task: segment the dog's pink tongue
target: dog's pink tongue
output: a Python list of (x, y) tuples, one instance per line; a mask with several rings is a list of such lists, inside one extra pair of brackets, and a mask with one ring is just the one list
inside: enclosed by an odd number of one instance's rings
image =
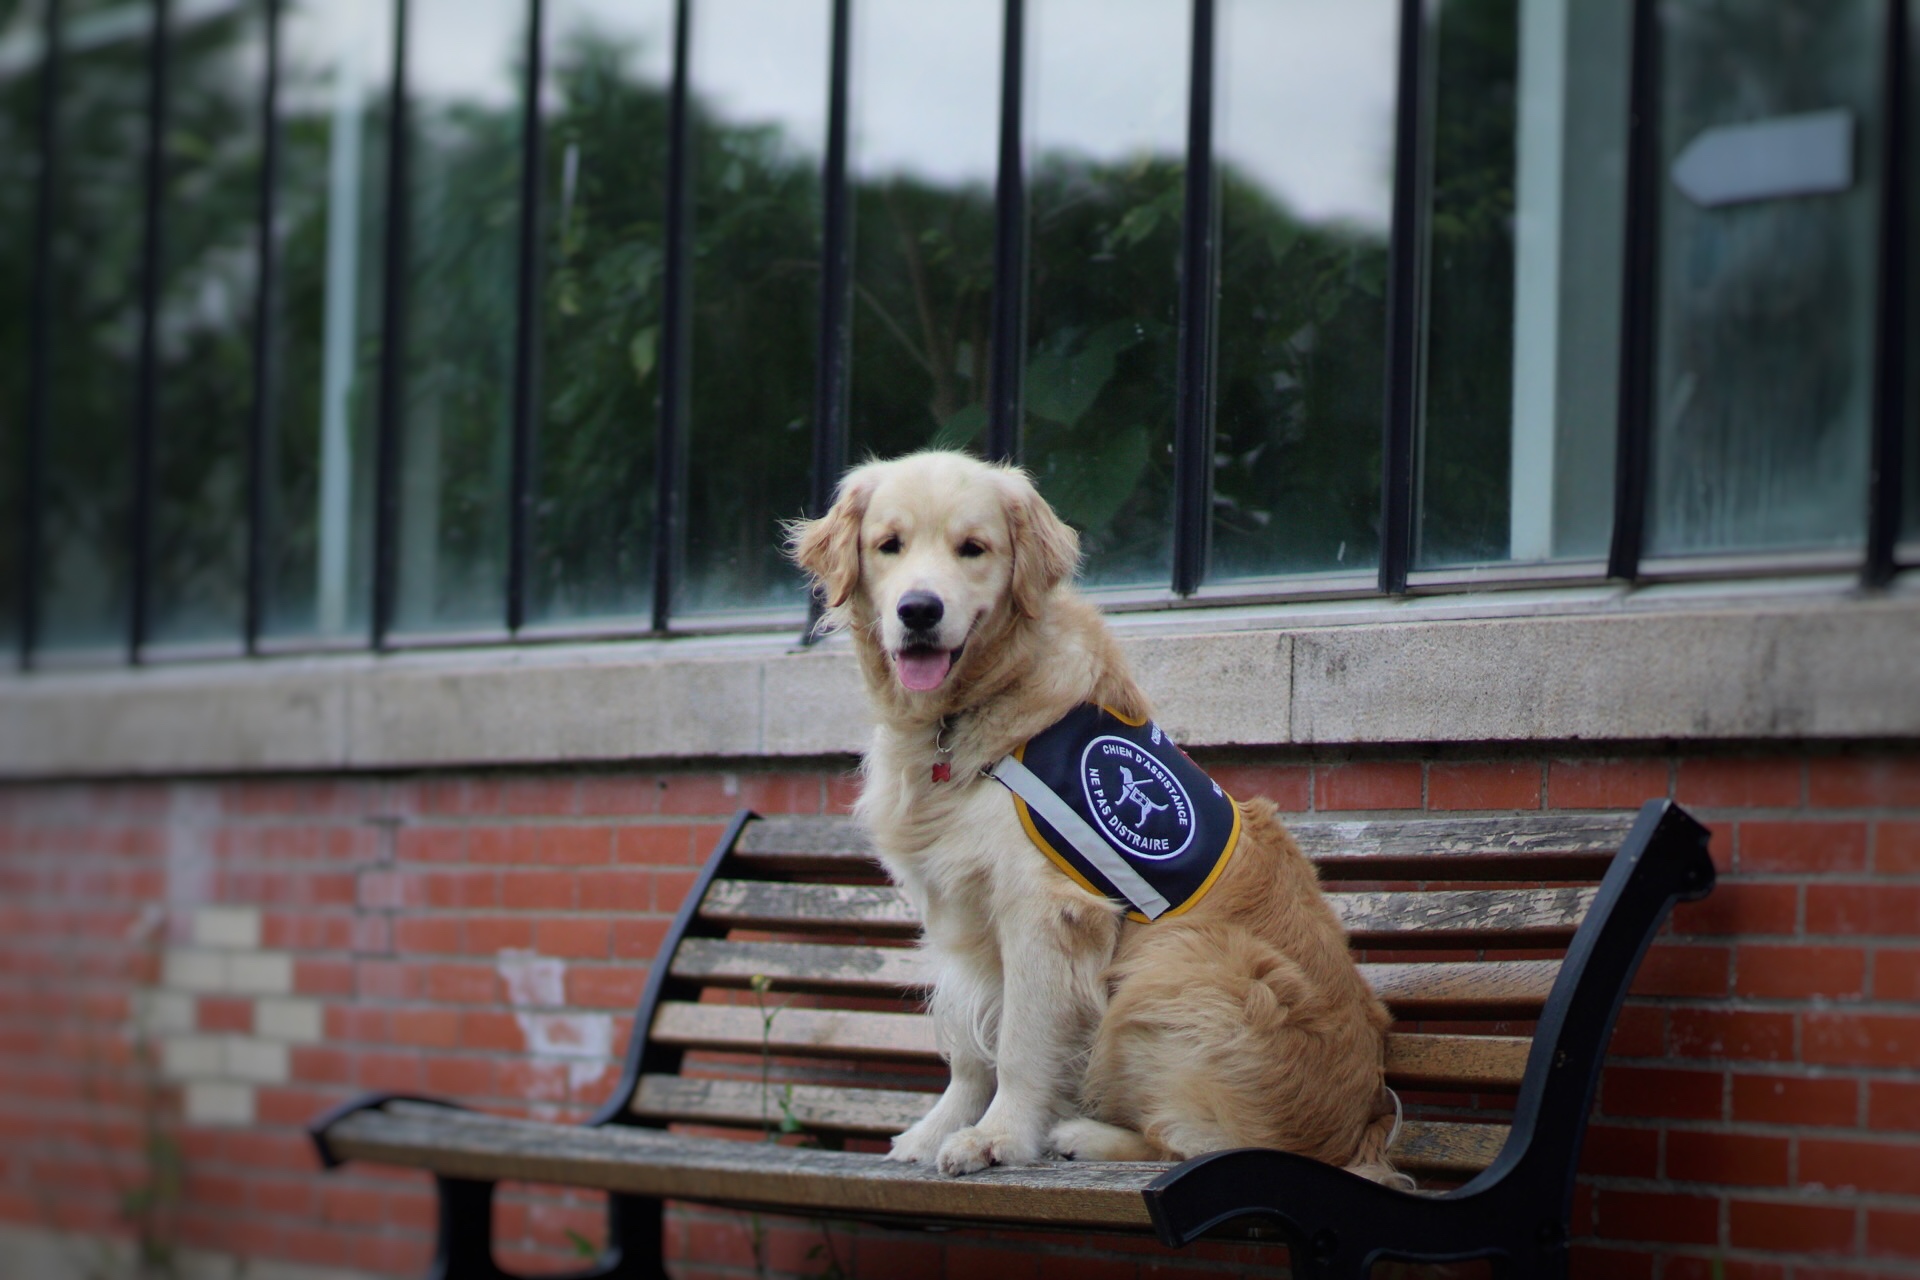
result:
[(902, 685), (910, 691), (929, 691), (935, 689), (944, 681), (952, 662), (952, 652), (944, 650), (914, 650), (901, 652), (896, 655), (896, 668)]

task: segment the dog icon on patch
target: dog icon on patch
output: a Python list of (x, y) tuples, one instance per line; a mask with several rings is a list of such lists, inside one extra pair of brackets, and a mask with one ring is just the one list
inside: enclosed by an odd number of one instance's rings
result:
[(1130, 803), (1139, 805), (1140, 815), (1135, 825), (1136, 829), (1144, 828), (1152, 813), (1166, 810), (1170, 806), (1153, 802), (1142, 789), (1142, 780), (1136, 780), (1130, 769), (1124, 766), (1119, 766), (1122, 783), (1122, 792), (1117, 803), (1122, 805)]

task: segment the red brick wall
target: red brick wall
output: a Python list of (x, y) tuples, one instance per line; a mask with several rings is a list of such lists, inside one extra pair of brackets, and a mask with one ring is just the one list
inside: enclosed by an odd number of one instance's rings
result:
[[(0, 787), (0, 1221), (126, 1235), (123, 1197), (155, 1182), (150, 1129), (177, 1147), (185, 1177), (175, 1218), (149, 1234), (195, 1248), (412, 1275), (430, 1252), (431, 1194), (424, 1176), (357, 1166), (321, 1176), (301, 1130), (312, 1113), (363, 1088), (422, 1090), (505, 1111), (575, 1119), (606, 1096), (648, 961), (726, 815), (741, 804), (776, 813), (843, 808), (846, 777), (826, 768), (799, 772), (547, 774)], [(1217, 763), (1231, 789), (1266, 791), (1290, 811), (1612, 809), (1670, 793), (1712, 824), (1723, 882), (1708, 902), (1686, 907), (1650, 958), (1613, 1043), (1575, 1209), (1581, 1274), (1598, 1277), (1802, 1280), (1920, 1277), (1920, 755), (1860, 754), (1314, 759), (1276, 754)], [(911, 1234), (766, 1221), (761, 1248), (774, 1273), (1020, 1277), (1279, 1274), (1282, 1251), (1215, 1248), (1171, 1254), (1151, 1244), (996, 1233)], [(558, 1267), (601, 1227), (591, 1198), (516, 1191), (507, 1197), (498, 1244), (514, 1265)], [(674, 1220), (683, 1276), (753, 1275), (752, 1225), (736, 1215), (690, 1210)]]

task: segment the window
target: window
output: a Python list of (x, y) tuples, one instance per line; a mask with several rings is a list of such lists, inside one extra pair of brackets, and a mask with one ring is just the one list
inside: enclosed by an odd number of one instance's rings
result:
[(38, 0), (0, 12), (0, 503), (0, 635), (29, 662), (803, 624), (808, 602), (779, 552), (778, 521), (818, 507), (847, 461), (934, 444), (1021, 460), (1084, 538), (1088, 582), (1114, 607), (1856, 565), (1874, 583), (1920, 555), (1920, 463), (1910, 310), (1916, 121), (1906, 9), (1880, 0), (1347, 0), (592, 0)]

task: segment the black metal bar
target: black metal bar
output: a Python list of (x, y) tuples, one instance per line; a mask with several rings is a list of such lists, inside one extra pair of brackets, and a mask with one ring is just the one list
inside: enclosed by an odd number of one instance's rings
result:
[(396, 602), (399, 476), (406, 335), (405, 322), (409, 198), (406, 184), (408, 140), (407, 74), (407, 0), (394, 0), (395, 27), (388, 148), (386, 239), (383, 268), (384, 290), (375, 459), (374, 555), (371, 610), (371, 645), (384, 650), (393, 624)]
[(1904, 453), (1911, 418), (1905, 368), (1908, 346), (1910, 263), (1907, 239), (1911, 174), (1909, 125), (1911, 61), (1908, 0), (1887, 0), (1887, 31), (1884, 50), (1882, 186), (1875, 397), (1864, 583), (1873, 587), (1884, 586), (1896, 571), (1896, 547), (1902, 530), (1906, 461)]
[(1213, 163), (1213, 124), (1215, 64), (1215, 0), (1193, 0), (1189, 110), (1180, 277), (1180, 323), (1174, 439), (1174, 478), (1175, 500), (1172, 589), (1180, 595), (1191, 595), (1206, 577), (1211, 551), (1214, 430), (1213, 403), (1217, 301), (1217, 237), (1216, 178)]
[(508, 554), (506, 593), (506, 627), (512, 633), (525, 622), (531, 534), (532, 490), (539, 379), (540, 253), (542, 236), (543, 132), (540, 104), (544, 75), (544, 0), (529, 0), (522, 147), (521, 215), (517, 289), (516, 345), (510, 451)]
[(1624, 251), (1614, 519), (1609, 558), (1608, 576), (1631, 581), (1637, 576), (1645, 542), (1648, 483), (1650, 479), (1660, 199), (1659, 153), (1658, 12), (1655, 0), (1633, 0), (1627, 153), (1626, 225)]
[(147, 158), (140, 295), (140, 315), (132, 457), (134, 473), (134, 493), (129, 529), (131, 585), (128, 627), (129, 661), (139, 663), (151, 629), (152, 567), (150, 563), (156, 500), (158, 358), (157, 322), (162, 264), (163, 207), (166, 185), (165, 160), (170, 0), (154, 0), (149, 51)]
[(692, 133), (690, 115), (690, 0), (676, 0), (673, 82), (670, 97), (666, 224), (666, 255), (662, 326), (664, 338), (661, 367), (661, 407), (656, 445), (652, 625), (655, 632), (667, 632), (678, 578), (684, 529), (685, 482), (691, 340)]
[[(813, 431), (812, 471), (808, 515), (818, 518), (830, 507), (835, 484), (847, 465), (850, 338), (851, 261), (853, 222), (848, 172), (848, 102), (850, 77), (851, 0), (833, 0), (827, 133), (823, 172), (823, 208), (818, 348)], [(817, 593), (809, 593), (809, 616), (800, 641), (809, 645), (815, 640), (823, 605)]]
[(261, 14), (265, 27), (266, 57), (262, 117), (262, 160), (258, 194), (257, 273), (253, 337), (254, 361), (248, 449), (247, 534), (243, 636), (247, 653), (256, 653), (263, 622), (266, 591), (268, 500), (273, 442), (270, 431), (270, 405), (275, 382), (272, 337), (272, 316), (277, 290), (278, 255), (275, 233), (279, 156), (278, 100), (280, 65), (279, 31), (281, 8), (279, 0), (261, 0)]
[(58, 156), (57, 111), (62, 68), (62, 0), (47, 0), (45, 34), (37, 122), (39, 172), (36, 198), (26, 418), (22, 446), (21, 542), (19, 576), (19, 663), (23, 670), (32, 666), (39, 639), (45, 508), (45, 445), (50, 426), (51, 384), (51, 335), (54, 279), (53, 242)]
[(1414, 456), (1424, 363), (1422, 335), (1425, 287), (1427, 168), (1424, 116), (1427, 91), (1428, 29), (1427, 0), (1401, 0), (1398, 56), (1394, 186), (1389, 259), (1386, 410), (1383, 430), (1382, 501), (1379, 589), (1386, 594), (1404, 593), (1414, 550)]
[(994, 265), (988, 419), (986, 451), (991, 459), (1017, 462), (1021, 454), (1027, 277), (1027, 218), (1023, 152), (1024, 0), (1005, 0), (1000, 129), (996, 190)]

